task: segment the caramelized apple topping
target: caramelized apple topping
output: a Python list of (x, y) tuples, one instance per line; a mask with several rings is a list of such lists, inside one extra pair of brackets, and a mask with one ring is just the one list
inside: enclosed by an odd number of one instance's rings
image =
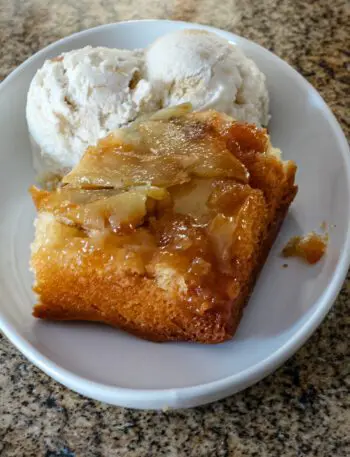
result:
[(166, 187), (190, 181), (190, 177), (176, 158), (168, 157), (159, 157), (139, 154), (133, 151), (124, 151), (118, 146), (106, 149), (103, 145), (99, 144), (95, 147), (88, 148), (80, 162), (67, 176), (63, 178), (63, 183), (69, 184), (75, 187), (90, 188), (104, 188), (108, 187), (112, 188), (121, 189), (136, 185), (150, 185), (162, 187)]
[(250, 194), (254, 193), (249, 186), (227, 180), (222, 180), (213, 182), (213, 188), (208, 200), (207, 204), (209, 208), (226, 216), (234, 216)]
[(192, 217), (184, 215), (168, 213), (159, 219), (151, 219), (150, 230), (155, 237), (158, 248), (148, 268), (151, 273), (160, 264), (167, 268), (171, 268), (177, 271), (186, 281), (188, 287), (195, 287), (202, 283), (204, 279), (208, 281), (208, 275), (212, 272), (216, 262), (214, 256), (210, 242), (207, 235), (206, 229), (197, 225)]
[(244, 158), (250, 155), (260, 154), (266, 152), (269, 143), (269, 139), (265, 129), (258, 129), (255, 125), (236, 122), (230, 124), (230, 126), (225, 133), (228, 149), (238, 158), (244, 162)]
[(214, 179), (206, 179), (194, 178), (188, 183), (187, 183), (169, 188), (169, 192), (173, 200), (173, 211), (178, 214), (191, 216), (196, 222), (198, 224), (203, 226), (208, 224), (212, 216), (212, 212), (208, 206), (208, 200), (213, 190)]
[(165, 189), (152, 187), (136, 187), (130, 190), (119, 192), (113, 189), (93, 190), (72, 189), (68, 187), (58, 188), (55, 192), (42, 191), (32, 186), (31, 191), (36, 206), (39, 211), (44, 211), (53, 213), (60, 221), (79, 226), (87, 230), (103, 230), (109, 227), (114, 233), (122, 230), (133, 229), (142, 224), (146, 215), (152, 213), (156, 208), (156, 202), (170, 197)]
[(240, 277), (246, 273), (240, 269), (240, 264), (252, 257), (255, 247), (262, 235), (266, 220), (267, 214), (264, 199), (260, 191), (250, 189), (250, 192), (242, 203), (240, 207), (233, 207), (232, 214), (227, 210), (222, 213), (218, 213), (212, 220), (208, 228), (208, 235), (211, 242), (218, 261), (220, 270), (230, 275), (234, 272), (236, 277)]
[(63, 183), (69, 184), (76, 187), (95, 188), (111, 187), (116, 188), (123, 188), (135, 185), (152, 185), (162, 187), (168, 187), (188, 182), (192, 177), (213, 178), (231, 178), (243, 183), (248, 183), (249, 174), (245, 166), (228, 150), (225, 139), (208, 122), (199, 122), (192, 113), (184, 114), (180, 111), (181, 115), (177, 117), (174, 115), (166, 120), (159, 119), (159, 115), (137, 123), (127, 129), (118, 130), (99, 142), (96, 147), (89, 147), (78, 165), (63, 179)]

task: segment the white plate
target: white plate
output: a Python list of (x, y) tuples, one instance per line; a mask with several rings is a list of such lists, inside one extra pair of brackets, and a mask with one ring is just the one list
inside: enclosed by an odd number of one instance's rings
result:
[[(318, 93), (293, 69), (270, 52), (251, 42), (227, 32), (193, 24), (165, 21), (139, 21), (102, 26), (73, 35), (49, 46), (26, 61), (3, 82), (0, 88), (0, 135), (1, 141), (0, 166), (0, 326), (9, 339), (36, 365), (59, 382), (84, 395), (117, 405), (139, 408), (189, 407), (217, 400), (245, 388), (267, 375), (294, 353), (307, 339), (321, 322), (335, 299), (348, 269), (350, 252), (349, 216), (350, 206), (350, 169), (347, 142), (334, 117)], [(87, 45), (132, 48), (146, 46), (156, 38), (168, 32), (189, 27), (211, 30), (239, 45), (248, 56), (252, 57), (267, 77), (271, 101), (271, 131), (273, 144), (281, 148), (286, 158), (295, 160), (299, 168), (297, 179), (300, 190), (261, 275), (235, 338), (230, 342), (215, 346), (176, 343), (162, 344), (147, 342), (103, 325), (41, 322), (31, 317), (31, 309), (35, 299), (31, 289), (32, 277), (28, 270), (29, 246), (33, 236), (34, 209), (27, 191), (34, 178), (25, 119), (25, 105), (27, 89), (36, 70), (45, 60), (62, 52)], [(296, 260), (289, 260), (289, 268), (281, 268), (285, 260), (279, 256), (282, 246), (291, 236), (319, 228), (323, 220), (332, 225), (327, 255), (318, 265), (309, 267)]]

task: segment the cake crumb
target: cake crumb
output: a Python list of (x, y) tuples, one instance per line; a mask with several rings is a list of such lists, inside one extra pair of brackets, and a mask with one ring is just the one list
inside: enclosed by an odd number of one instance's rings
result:
[(299, 257), (305, 261), (310, 264), (315, 264), (322, 258), (326, 251), (328, 240), (328, 234), (322, 235), (316, 234), (315, 232), (311, 232), (304, 236), (298, 236), (292, 237), (282, 251), (282, 255), (285, 257)]

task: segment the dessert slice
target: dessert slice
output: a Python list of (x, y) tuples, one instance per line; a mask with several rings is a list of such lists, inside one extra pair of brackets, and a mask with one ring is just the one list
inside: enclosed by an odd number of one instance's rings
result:
[(36, 277), (34, 289), (40, 299), (33, 312), (35, 317), (58, 320), (86, 320), (103, 322), (155, 341), (184, 340), (216, 344), (231, 338), (239, 323), (242, 311), (290, 204), (297, 191), (294, 181), (296, 166), (291, 162), (282, 162), (278, 150), (272, 148), (266, 131), (247, 124), (243, 124), (215, 111), (192, 113), (187, 105), (159, 112), (150, 117), (142, 119), (129, 128), (118, 130), (87, 150), (80, 162), (63, 180), (60, 187), (51, 192), (32, 188), (32, 196), (38, 211), (35, 240), (32, 245), (31, 265)]

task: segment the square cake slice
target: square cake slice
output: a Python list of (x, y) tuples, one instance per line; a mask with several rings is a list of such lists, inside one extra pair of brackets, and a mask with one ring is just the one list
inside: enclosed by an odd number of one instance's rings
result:
[(252, 125), (239, 123), (223, 114), (213, 111), (194, 113), (187, 105), (162, 111), (115, 132), (88, 149), (78, 165), (64, 178), (57, 190), (49, 191), (32, 188), (31, 193), (38, 212), (35, 240), (32, 245), (31, 267), (35, 274), (34, 290), (39, 298), (33, 312), (34, 317), (57, 320), (85, 320), (102, 322), (154, 341), (184, 340), (205, 343), (218, 343), (232, 338), (240, 320), (242, 311), (297, 190), (294, 181), (296, 167), (293, 162), (281, 160), (279, 151), (272, 148), (267, 132)]

